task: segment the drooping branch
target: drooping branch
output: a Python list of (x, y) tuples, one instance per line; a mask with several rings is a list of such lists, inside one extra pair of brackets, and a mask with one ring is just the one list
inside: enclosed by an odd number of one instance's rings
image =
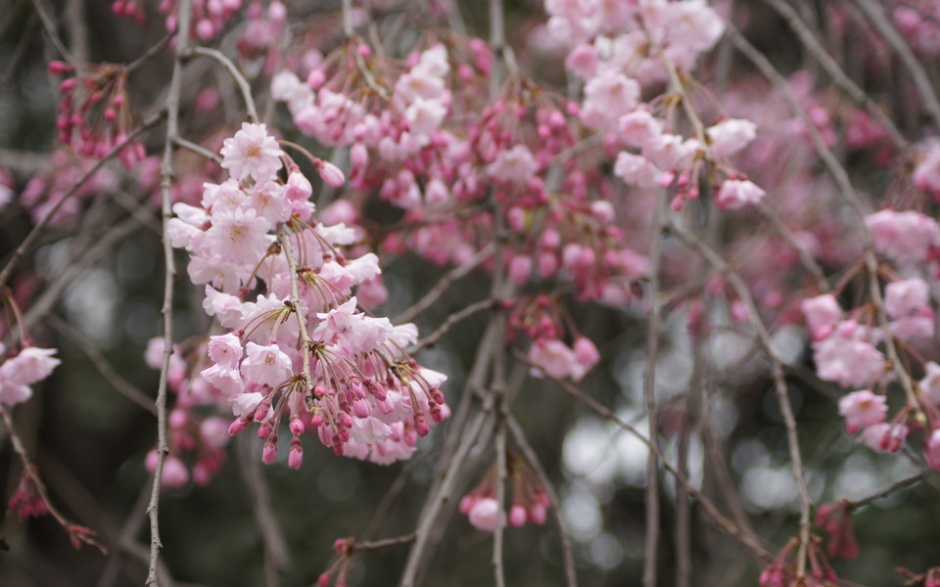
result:
[(174, 177), (174, 139), (180, 135), (178, 130), (184, 56), (188, 50), (190, 39), (191, 0), (180, 0), (177, 13), (178, 29), (177, 45), (171, 80), (166, 99), (167, 129), (160, 175), (161, 205), (163, 228), (163, 249), (165, 265), (163, 306), (162, 304), (164, 346), (160, 378), (155, 404), (157, 412), (157, 459), (148, 511), (150, 522), (150, 562), (146, 583), (147, 587), (160, 587), (157, 573), (159, 556), (163, 545), (160, 538), (159, 523), (159, 504), (164, 460), (169, 451), (167, 440), (167, 416), (166, 407), (171, 355), (173, 351), (173, 296), (176, 271), (173, 248), (168, 235), (170, 221), (172, 217), (172, 184)]

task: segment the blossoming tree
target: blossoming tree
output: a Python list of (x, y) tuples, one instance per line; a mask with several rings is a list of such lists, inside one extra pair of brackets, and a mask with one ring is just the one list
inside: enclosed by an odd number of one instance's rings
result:
[[(225, 0), (117, 0), (106, 9), (75, 0), (7, 2), (0, 40), (15, 40), (5, 74), (24, 95), (55, 96), (56, 106), (9, 98), (11, 112), (56, 122), (22, 131), (0, 125), (0, 222), (4, 222), (0, 386), (8, 509), (24, 521), (3, 524), (0, 576), (26, 585), (66, 580), (34, 570), (50, 557), (81, 571), (81, 583), (171, 585), (174, 580), (279, 584), (584, 584), (820, 586), (894, 583), (940, 587), (940, 568), (927, 526), (906, 521), (896, 548), (876, 534), (886, 517), (933, 515), (940, 458), (940, 362), (934, 306), (940, 254), (939, 6), (929, 1), (548, 0), (540, 2)], [(232, 529), (213, 549), (194, 545), (214, 527)], [(71, 553), (52, 545), (63, 534), (73, 546), (92, 545), (102, 554)]]

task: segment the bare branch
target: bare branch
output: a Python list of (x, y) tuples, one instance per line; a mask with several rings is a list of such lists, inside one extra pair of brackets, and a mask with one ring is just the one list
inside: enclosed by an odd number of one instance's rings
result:
[(179, 34), (171, 80), (166, 99), (167, 129), (161, 168), (161, 181), (163, 236), (163, 249), (165, 261), (165, 278), (162, 312), (164, 320), (164, 350), (157, 396), (155, 403), (158, 417), (157, 460), (148, 511), (150, 522), (150, 561), (146, 585), (150, 587), (159, 587), (157, 572), (159, 556), (162, 545), (159, 529), (159, 500), (164, 460), (168, 451), (166, 402), (169, 377), (170, 357), (173, 351), (173, 303), (174, 281), (176, 273), (173, 248), (167, 235), (172, 213), (172, 195), (174, 138), (179, 136), (178, 126), (183, 72), (183, 58), (188, 50), (190, 37), (191, 0), (180, 0), (177, 13)]
[(894, 51), (908, 70), (929, 114), (933, 119), (935, 127), (940, 131), (940, 100), (930, 81), (926, 71), (904, 39), (892, 25), (877, 3), (872, 0), (855, 0), (855, 2), (884, 40)]
[(805, 47), (815, 58), (830, 76), (835, 84), (856, 104), (865, 108), (885, 129), (888, 135), (897, 148), (902, 151), (909, 150), (909, 144), (887, 113), (877, 104), (849, 77), (819, 42), (816, 36), (803, 21), (793, 8), (782, 0), (763, 0), (784, 18), (796, 34)]
[(258, 116), (252, 95), (249, 83), (231, 60), (223, 53), (216, 49), (196, 46), (191, 49), (192, 54), (208, 57), (221, 64), (234, 80), (240, 91), (246, 107), (249, 122), (257, 123), (260, 120)]
[(151, 398), (141, 390), (129, 382), (116, 372), (109, 362), (105, 359), (85, 336), (66, 322), (54, 315), (50, 315), (47, 319), (48, 324), (82, 350), (88, 357), (101, 374), (116, 390), (143, 409), (156, 416), (156, 409)]
[(162, 110), (146, 120), (123, 140), (113, 147), (93, 165), (82, 174), (62, 196), (59, 200), (33, 228), (24, 240), (19, 245), (0, 273), (0, 288), (6, 285), (13, 271), (20, 260), (38, 238), (64, 202), (74, 195), (81, 186), (110, 160), (140, 135), (143, 131), (156, 125), (165, 116)]
[(570, 534), (560, 510), (561, 502), (548, 476), (518, 421), (510, 415), (507, 420), (508, 425), (514, 440), (521, 450), (529, 464), (536, 473), (540, 480), (553, 505), (554, 516), (558, 525), (567, 587), (577, 587), (578, 583), (571, 542)]
[(745, 283), (718, 253), (709, 245), (670, 219), (669, 224), (670, 230), (688, 245), (691, 249), (701, 253), (713, 267), (724, 274), (740, 299), (748, 309), (750, 321), (771, 364), (771, 373), (781, 412), (786, 427), (792, 474), (797, 484), (800, 500), (800, 528), (796, 575), (799, 579), (805, 575), (807, 562), (807, 553), (810, 537), (812, 504), (805, 478), (795, 419), (790, 402), (789, 392), (785, 382), (782, 364), (774, 349), (770, 335), (762, 321), (759, 312)]
[(410, 322), (427, 309), (444, 294), (451, 284), (467, 275), (492, 256), (495, 250), (495, 244), (491, 243), (481, 249), (463, 264), (455, 268), (442, 277), (429, 292), (414, 304), (392, 320), (393, 324), (401, 324)]

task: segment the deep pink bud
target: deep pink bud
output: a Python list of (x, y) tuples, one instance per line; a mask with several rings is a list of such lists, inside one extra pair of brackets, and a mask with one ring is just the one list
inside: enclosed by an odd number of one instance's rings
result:
[(303, 458), (303, 450), (300, 442), (292, 442), (288, 458), (288, 463), (289, 467), (296, 470), (300, 468)]
[(544, 525), (547, 517), (547, 510), (545, 506), (539, 502), (535, 504), (531, 505), (528, 511), (528, 519), (537, 525)]
[(321, 179), (327, 184), (333, 187), (340, 187), (345, 181), (345, 177), (342, 171), (338, 167), (327, 161), (321, 161), (318, 169)]
[(263, 448), (262, 459), (265, 464), (271, 464), (275, 459), (277, 455), (276, 437), (272, 437), (276, 440), (274, 442), (270, 441), (266, 442)]
[(430, 426), (424, 414), (419, 412), (415, 417), (414, 420), (415, 429), (419, 436), (423, 437), (429, 434)]
[(514, 527), (520, 527), (525, 524), (527, 517), (525, 508), (520, 505), (513, 505), (510, 511), (509, 520), (510, 525)]
[(56, 60), (57, 61), (51, 61), (48, 65), (48, 70), (51, 74), (55, 75), (59, 75), (72, 70), (72, 66), (65, 62)]
[(231, 423), (228, 429), (228, 433), (230, 436), (234, 436), (243, 431), (247, 426), (247, 420), (240, 417)]

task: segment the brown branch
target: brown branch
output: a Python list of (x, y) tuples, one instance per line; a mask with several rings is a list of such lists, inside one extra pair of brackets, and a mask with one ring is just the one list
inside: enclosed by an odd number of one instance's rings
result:
[[(240, 473), (249, 491), (252, 511), (263, 543), (263, 551), (266, 568), (271, 567), (275, 570), (281, 570), (287, 568), (290, 563), (289, 551), (276, 517), (271, 506), (269, 490), (260, 467), (259, 459), (251, 453), (251, 438), (246, 435), (240, 435), (236, 440), (238, 467)], [(272, 581), (268, 580), (269, 587), (273, 587)], [(276, 572), (273, 577), (276, 581)]]
[[(721, 513), (710, 499), (692, 485), (688, 478), (679, 471), (666, 457), (659, 447), (655, 446), (634, 426), (618, 417), (614, 412), (584, 392), (570, 381), (556, 379), (546, 375), (546, 379), (554, 383), (559, 389), (581, 402), (604, 419), (611, 422), (636, 438), (652, 452), (657, 452), (657, 456), (665, 470), (671, 474), (700, 504), (705, 512), (720, 529), (753, 552), (757, 557), (766, 561), (773, 561), (773, 556), (761, 546), (756, 537), (744, 532)], [(525, 356), (519, 353), (515, 353), (516, 359), (524, 363), (534, 367)]]
[(74, 66), (78, 65), (78, 62), (65, 46), (58, 34), (56, 25), (43, 5), (42, 0), (31, 0), (34, 8), (41, 20), (46, 33), (53, 45), (61, 56), (70, 64)]
[(160, 174), (161, 180), (163, 235), (163, 249), (165, 261), (165, 280), (162, 310), (164, 331), (164, 349), (157, 396), (155, 402), (157, 413), (157, 460), (148, 511), (150, 522), (150, 562), (146, 583), (147, 587), (159, 587), (157, 572), (159, 556), (162, 545), (159, 529), (159, 501), (164, 459), (168, 453), (166, 404), (170, 362), (173, 346), (173, 296), (176, 271), (173, 248), (167, 235), (172, 213), (172, 182), (175, 174), (173, 162), (174, 138), (179, 136), (178, 126), (183, 72), (183, 59), (188, 49), (190, 37), (191, 0), (180, 0), (177, 12), (179, 34), (171, 80), (166, 99), (167, 129)]
[(252, 95), (249, 83), (231, 60), (220, 51), (215, 49), (197, 46), (189, 50), (189, 53), (211, 58), (223, 66), (235, 82), (239, 89), (245, 104), (249, 121), (255, 123), (260, 122)]
[(106, 555), (108, 550), (96, 540), (94, 532), (67, 519), (50, 500), (43, 482), (38, 473), (38, 469), (31, 461), (22, 441), (16, 432), (8, 410), (0, 412), (0, 417), (3, 421), (14, 450), (24, 467), (24, 472), (39, 495), (48, 512), (66, 532), (73, 544), (84, 543), (94, 547)]
[(424, 348), (435, 344), (458, 323), (474, 315), (484, 311), (492, 309), (497, 301), (489, 298), (472, 304), (451, 315), (433, 332), (429, 335), (419, 340), (411, 347), (407, 349), (408, 354), (414, 354)]
[(0, 273), (0, 288), (6, 285), (13, 271), (18, 263), (37, 239), (65, 201), (75, 194), (80, 187), (112, 158), (138, 137), (142, 132), (156, 125), (166, 113), (161, 111), (143, 122), (122, 141), (110, 149), (103, 157), (98, 160), (74, 182), (61, 198), (31, 230), (25, 239), (19, 245)]
[(921, 473), (899, 481), (884, 489), (870, 496), (854, 501), (847, 501), (846, 508), (850, 510), (856, 510), (871, 504), (878, 500), (888, 496), (896, 492), (912, 486), (924, 480), (928, 474)]
[[(848, 173), (828, 146), (817, 128), (784, 79), (769, 60), (755, 48), (729, 23), (725, 32), (739, 51), (756, 66), (781, 94), (790, 107), (791, 111), (801, 119), (813, 145), (815, 150), (838, 185), (843, 198), (857, 216), (864, 243), (864, 257), (866, 269), (869, 274), (869, 291), (879, 324), (883, 329), (889, 324), (877, 276), (878, 264), (871, 236), (865, 223), (866, 209), (859, 195), (852, 185)], [(916, 408), (918, 404), (911, 378), (901, 362), (892, 336), (888, 335), (884, 337), (888, 356), (905, 392), (908, 404)]]
[[(653, 225), (654, 232), (649, 259), (649, 297), (651, 306), (646, 339), (646, 365), (643, 388), (644, 403), (648, 414), (648, 433), (651, 444), (659, 451), (659, 436), (656, 406), (656, 370), (659, 351), (659, 343), (662, 308), (660, 297), (660, 276), (663, 248), (663, 232), (666, 215), (666, 194), (660, 193), (656, 200)], [(655, 587), (657, 580), (658, 550), (660, 525), (659, 478), (659, 467), (656, 454), (651, 453), (647, 459), (646, 482), (646, 517), (643, 583), (644, 587)]]
[(515, 418), (510, 415), (507, 420), (508, 425), (514, 440), (522, 452), (531, 467), (535, 472), (552, 503), (555, 519), (558, 525), (565, 573), (566, 587), (578, 587), (577, 578), (570, 535), (560, 509), (561, 502), (550, 480), (533, 448), (528, 441), (523, 429)]
[(933, 119), (935, 125), (940, 131), (940, 102), (925, 69), (902, 36), (892, 25), (877, 3), (872, 0), (855, 0), (855, 2), (882, 38), (894, 51), (908, 70), (929, 114)]
[(816, 36), (791, 6), (782, 0), (763, 0), (783, 17), (796, 34), (809, 53), (813, 55), (818, 62), (829, 75), (836, 86), (840, 88), (854, 103), (865, 108), (885, 129), (891, 140), (900, 151), (905, 151), (909, 150), (909, 144), (887, 113), (877, 104), (849, 77), (819, 42)]
[(220, 156), (197, 144), (189, 141), (181, 137), (176, 137), (173, 142), (178, 146), (186, 149), (202, 156), (220, 165), (223, 159)]
[(789, 245), (795, 249), (803, 265), (812, 275), (820, 292), (825, 293), (831, 290), (822, 268), (818, 264), (805, 246), (798, 242), (793, 234), (774, 211), (762, 202), (757, 202), (753, 205), (757, 210), (771, 225), (774, 229)]
[(156, 410), (150, 397), (137, 387), (129, 382), (116, 372), (109, 362), (105, 359), (85, 336), (66, 322), (55, 315), (50, 315), (46, 320), (48, 324), (83, 351), (102, 376), (120, 393), (138, 406), (156, 416)]
[(491, 243), (481, 249), (472, 257), (462, 264), (448, 272), (436, 283), (434, 287), (419, 300), (391, 321), (395, 324), (401, 324), (411, 322), (418, 316), (427, 309), (444, 294), (451, 284), (467, 275), (492, 256), (495, 250), (495, 245)]
[(747, 286), (740, 277), (714, 249), (697, 236), (670, 220), (668, 228), (693, 250), (698, 252), (717, 270), (724, 274), (739, 298), (747, 307), (751, 324), (771, 364), (771, 373), (778, 402), (784, 421), (786, 430), (793, 477), (797, 484), (800, 498), (800, 543), (797, 558), (797, 578), (805, 576), (810, 535), (812, 505), (804, 474), (796, 423), (790, 402), (789, 392), (785, 382), (782, 364), (774, 349), (770, 335), (760, 318), (759, 312)]

